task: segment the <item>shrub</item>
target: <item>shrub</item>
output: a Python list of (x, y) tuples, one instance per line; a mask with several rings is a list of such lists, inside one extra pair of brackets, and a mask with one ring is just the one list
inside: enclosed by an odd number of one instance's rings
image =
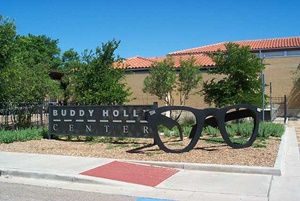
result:
[(191, 126), (183, 126), (182, 129), (182, 131), (185, 136), (189, 136), (191, 132), (192, 128)]
[(253, 124), (251, 123), (237, 123), (239, 124), (234, 124), (230, 125), (231, 128), (234, 136), (237, 135), (235, 136), (250, 137), (252, 135), (253, 129)]
[(23, 141), (21, 142), (32, 140), (39, 140), (47, 136), (47, 129), (45, 128), (28, 128), (30, 129), (14, 130), (1, 130), (0, 133), (0, 143), (10, 143), (18, 141)]
[(280, 137), (284, 134), (285, 128), (283, 124), (270, 123), (266, 123), (260, 123), (258, 134), (258, 137), (267, 138), (269, 138), (271, 136), (276, 137)]
[[(226, 125), (226, 130), (229, 135), (230, 139), (234, 141), (236, 143), (243, 143), (248, 140), (248, 139), (251, 135), (253, 130), (253, 125), (252, 125), (248, 123), (242, 123), (238, 124), (230, 124)], [(259, 125), (258, 136), (258, 140), (264, 140), (269, 138), (270, 136), (275, 137), (280, 137), (284, 134), (285, 128), (283, 124), (278, 124), (266, 122), (264, 123), (260, 123)], [(220, 136), (220, 133), (218, 129), (210, 126), (205, 126), (203, 132), (214, 138)], [(257, 145), (257, 144), (253, 147), (263, 147), (266, 145)]]
[(204, 129), (204, 133), (205, 133), (213, 137), (217, 137), (220, 136), (220, 132), (219, 129), (211, 126), (206, 126)]

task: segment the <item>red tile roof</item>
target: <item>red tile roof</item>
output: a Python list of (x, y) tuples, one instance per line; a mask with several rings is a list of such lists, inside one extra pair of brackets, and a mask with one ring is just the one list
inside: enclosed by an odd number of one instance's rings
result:
[[(220, 43), (199, 47), (180, 51), (172, 52), (167, 54), (173, 57), (174, 65), (177, 69), (180, 65), (180, 60), (184, 60), (188, 59), (192, 55), (196, 61), (195, 60), (196, 65), (207, 67), (216, 65), (205, 53), (210, 52), (215, 52), (219, 50), (225, 50), (225, 44), (229, 42), (225, 42)], [(300, 48), (300, 36), (296, 37), (279, 38), (269, 39), (254, 40), (236, 41), (232, 41), (243, 46), (249, 46), (252, 51), (273, 49), (288, 48)], [(119, 63), (115, 64), (115, 68), (134, 69), (145, 69), (149, 68), (156, 62), (160, 62), (167, 58), (166, 56), (160, 57), (146, 58), (138, 56), (136, 57), (126, 59), (123, 63)]]
[[(130, 58), (126, 59), (123, 63), (117, 63), (115, 64), (115, 68), (132, 69), (140, 69), (149, 68), (156, 62), (160, 62), (167, 58), (167, 57), (146, 58), (141, 57), (132, 57), (134, 58)], [(193, 56), (195, 60), (195, 64), (201, 66), (214, 66), (214, 64), (211, 59), (207, 56), (203, 54), (196, 54), (198, 55), (193, 55)], [(181, 67), (180, 66), (180, 61), (183, 60), (183, 61), (186, 60), (192, 56), (189, 55), (182, 55), (178, 56), (173, 56), (172, 58), (174, 63), (174, 67), (177, 68)]]
[(180, 61), (182, 60), (184, 61), (192, 57), (195, 59), (195, 65), (200, 66), (214, 66), (214, 64), (216, 63), (212, 62), (211, 58), (204, 54), (196, 54), (196, 55), (189, 56), (191, 55), (186, 55), (172, 56), (172, 58), (174, 62), (174, 67), (179, 68), (180, 66)]
[[(300, 36), (296, 37), (279, 38), (269, 39), (252, 40), (238, 41), (231, 41), (234, 43), (241, 44), (239, 45), (246, 46), (250, 46), (251, 51), (252, 50), (257, 50), (261, 49), (265, 50), (268, 49), (289, 48), (296, 47), (300, 48)], [(221, 42), (223, 43), (219, 43), (200, 47), (185, 50), (173, 52), (169, 53), (169, 55), (193, 54), (208, 52), (215, 52), (219, 50), (217, 49), (224, 50), (225, 50), (225, 44), (229, 42)]]
[(130, 58), (129, 58), (124, 61), (125, 62), (119, 63), (115, 63), (115, 68), (131, 69), (135, 69), (140, 68), (138, 69), (146, 68), (150, 68), (155, 61), (159, 62), (166, 58), (166, 57), (147, 58), (146, 58), (138, 56)]

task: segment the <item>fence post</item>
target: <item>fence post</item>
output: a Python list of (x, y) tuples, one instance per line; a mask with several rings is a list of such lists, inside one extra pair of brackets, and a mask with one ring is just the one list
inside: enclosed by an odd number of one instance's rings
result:
[(287, 99), (285, 94), (284, 96), (284, 122), (286, 125), (287, 121)]
[[(157, 109), (158, 107), (158, 102), (153, 102), (153, 109)], [(154, 137), (153, 138), (153, 145), (157, 145), (157, 144)]]
[(43, 117), (43, 104), (41, 104), (37, 107), (39, 107), (40, 119), (42, 128), (44, 126)]
[(272, 96), (272, 82), (270, 82), (270, 121), (271, 123), (274, 119), (273, 118), (273, 111)]

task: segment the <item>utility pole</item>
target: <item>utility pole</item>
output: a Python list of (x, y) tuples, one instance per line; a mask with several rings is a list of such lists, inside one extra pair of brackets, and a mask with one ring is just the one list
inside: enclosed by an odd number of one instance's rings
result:
[(265, 94), (264, 96), (265, 92), (265, 77), (264, 73), (261, 73), (262, 85), (262, 112), (263, 110), (262, 118), (262, 122), (264, 122), (265, 118)]

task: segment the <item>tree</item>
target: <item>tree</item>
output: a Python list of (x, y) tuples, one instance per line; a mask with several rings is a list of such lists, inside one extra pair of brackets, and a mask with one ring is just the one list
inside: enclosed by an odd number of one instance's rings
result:
[(125, 79), (124, 70), (114, 68), (114, 63), (120, 60), (119, 56), (115, 58), (114, 51), (118, 48), (120, 41), (113, 40), (103, 44), (101, 48), (99, 47), (96, 48), (95, 52), (86, 50), (82, 55), (80, 64), (76, 66), (74, 73), (71, 77), (72, 81), (72, 85), (69, 86), (73, 88), (74, 96), (73, 98), (77, 103), (91, 105), (111, 105), (122, 104), (129, 101), (128, 97), (131, 95), (130, 88), (126, 87), (126, 83), (122, 81)]
[(224, 51), (219, 51), (214, 54), (212, 53), (208, 56), (216, 63), (216, 68), (208, 72), (209, 74), (213, 74), (217, 75), (222, 78), (217, 80), (216, 77), (203, 83), (203, 93), (205, 102), (211, 105), (213, 102), (216, 107), (220, 107), (232, 104), (245, 103), (252, 104), (257, 106), (261, 106), (262, 98), (261, 80), (259, 74), (263, 71), (264, 67), (262, 63), (260, 58), (250, 52), (250, 46), (241, 46), (241, 48), (238, 44), (230, 43), (225, 44), (226, 50)]
[(64, 94), (63, 99), (66, 103), (68, 100), (72, 100), (75, 92), (74, 91), (74, 78), (72, 78), (72, 76), (74, 77), (75, 70), (80, 68), (81, 63), (79, 54), (72, 48), (63, 53), (62, 58), (62, 66), (58, 69), (64, 73), (64, 75), (62, 78), (61, 83), (64, 90)]
[(167, 105), (172, 105), (174, 104), (174, 100), (173, 95), (172, 93), (175, 87), (176, 77), (176, 73), (174, 69), (174, 62), (173, 62), (171, 57), (167, 57), (169, 58), (165, 59), (161, 62), (155, 62), (150, 69), (149, 76), (146, 77), (144, 81), (144, 85), (143, 92), (146, 93), (157, 96), (159, 100), (163, 100)]
[(53, 95), (57, 97), (60, 92), (58, 82), (51, 79), (49, 75), (49, 70), (55, 68), (60, 65), (60, 57), (59, 59), (60, 50), (57, 46), (58, 40), (52, 40), (51, 38), (44, 36), (35, 36), (31, 34), (27, 36), (20, 36), (16, 34), (16, 27), (14, 22), (10, 22), (8, 18), (4, 19), (1, 15), (0, 18), (0, 74), (1, 72), (0, 81), (0, 102), (42, 102), (45, 97)]
[(11, 22), (10, 23), (9, 18), (4, 18), (1, 14), (0, 16), (0, 70), (7, 66), (12, 60), (14, 55), (15, 44), (16, 32), (16, 27), (13, 21)]
[(17, 36), (16, 40), (18, 45), (18, 52), (20, 55), (18, 56), (22, 58), (24, 64), (25, 64), (29, 67), (37, 65), (42, 65), (42, 67), (48, 69), (48, 70), (53, 69), (57, 69), (61, 64), (60, 54), (60, 50), (58, 46), (58, 40), (54, 40), (49, 37), (42, 35), (37, 36), (30, 34), (27, 35), (29, 36)]
[(7, 99), (6, 89), (7, 85), (6, 84), (9, 79), (8, 75), (6, 71), (13, 61), (14, 60), (15, 50), (16, 27), (13, 21), (11, 23), (8, 18), (4, 18), (1, 14), (0, 16), (0, 102), (6, 101)]
[(292, 71), (293, 77), (293, 82), (296, 88), (299, 89), (300, 89), (300, 62), (296, 70)]
[(52, 68), (56, 68), (60, 65), (60, 60), (59, 56), (60, 50), (57, 46), (58, 39), (55, 41), (45, 36), (36, 36), (29, 34), (29, 37), (16, 35), (16, 27), (14, 23), (0, 16), (0, 100), (2, 106), (17, 109), (18, 113), (17, 117), (16, 126), (20, 128), (30, 126), (31, 116), (37, 109), (36, 105), (41, 105), (45, 97), (53, 95), (57, 97), (60, 92), (59, 88), (60, 86), (59, 82), (52, 80), (49, 75), (49, 70)]
[(56, 68), (60, 64), (60, 60), (59, 56), (60, 50), (57, 46), (57, 41), (45, 36), (35, 36), (31, 34), (27, 36), (17, 36), (15, 42), (17, 47), (15, 50), (15, 61), (7, 68), (7, 72), (10, 79), (7, 82), (6, 92), (10, 95), (8, 101), (37, 102), (41, 103), (47, 97), (59, 97), (61, 93), (60, 85), (58, 81), (52, 80), (49, 74), (50, 69)]
[(180, 70), (177, 76), (172, 57), (168, 57), (161, 62), (155, 62), (152, 66), (150, 70), (149, 75), (145, 78), (143, 92), (146, 93), (157, 96), (158, 98), (166, 103), (166, 105), (174, 105), (174, 94), (176, 90), (179, 94), (180, 99), (179, 102), (180, 105), (184, 105), (190, 94), (192, 90), (198, 87), (201, 80), (202, 80), (202, 76), (199, 70), (199, 67), (195, 66), (195, 61), (193, 57), (186, 60), (180, 60)]
[(190, 94), (192, 90), (198, 88), (202, 79), (202, 75), (199, 70), (199, 67), (195, 66), (195, 59), (192, 57), (191, 57), (185, 61), (181, 60), (180, 63), (180, 70), (178, 80), (178, 89), (180, 96), (180, 105), (185, 105), (186, 100), (188, 99)]

